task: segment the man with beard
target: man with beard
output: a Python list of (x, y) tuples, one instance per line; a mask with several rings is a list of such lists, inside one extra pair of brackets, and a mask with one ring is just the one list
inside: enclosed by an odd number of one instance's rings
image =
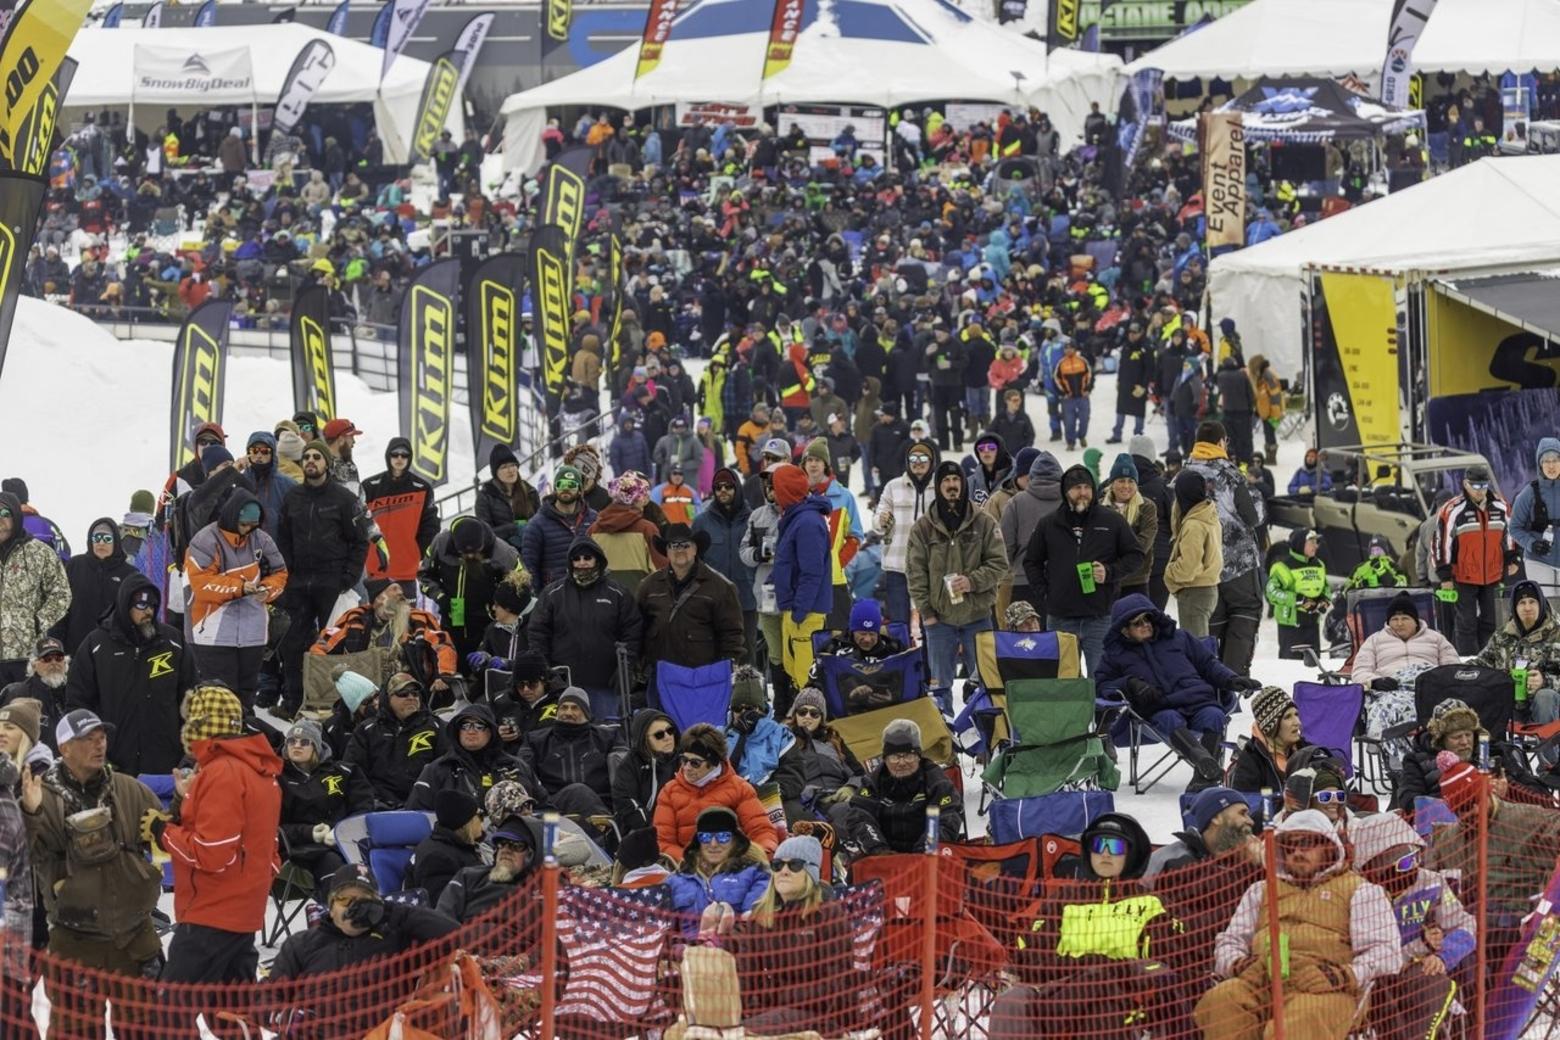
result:
[(26, 678), (27, 659), (37, 640), (65, 617), (69, 608), (70, 592), (63, 565), (53, 550), (27, 532), (23, 525), (22, 504), (14, 494), (3, 492), (0, 496), (0, 682), (15, 682)]
[(556, 470), (553, 481), (554, 492), (544, 498), (540, 511), (527, 524), (522, 536), (521, 558), (527, 572), (533, 576), (536, 586), (543, 589), (567, 575), (569, 550), (576, 538), (588, 531), (597, 514), (582, 501), (583, 477), (574, 466), (563, 465)]
[[(1242, 795), (1226, 787), (1209, 787), (1198, 793), (1191, 806), (1191, 828), (1176, 834), (1177, 840), (1158, 849), (1150, 857), (1143, 876), (1146, 883), (1163, 872), (1170, 872), (1250, 847), (1253, 843), (1253, 823), (1248, 805)], [(1247, 863), (1255, 862), (1255, 855)]]
[(381, 532), (388, 554), (388, 562), (382, 562), (379, 552), (370, 552), (367, 559), (368, 580), (385, 579), (399, 583), (408, 596), (415, 595), (418, 564), (441, 529), (432, 486), (410, 470), (411, 444), (405, 437), (390, 439), (385, 455), (387, 470), (363, 481), (362, 491), (369, 517)]
[(127, 561), (122, 545), (119, 525), (107, 516), (93, 521), (88, 533), (88, 552), (78, 554), (65, 564), (65, 575), (70, 587), (70, 606), (65, 617), (53, 626), (49, 634), (59, 639), (66, 647), (77, 647), (114, 602), (119, 586), (126, 577), (137, 572), (135, 567)]
[(539, 786), (531, 789), (547, 804), (563, 813), (585, 817), (606, 815), (612, 794), (609, 767), (609, 757), (621, 744), (619, 727), (598, 726), (592, 723), (589, 697), (578, 687), (569, 687), (560, 695), (553, 724), (527, 735), (519, 751), (519, 757)]
[(27, 668), (26, 679), (12, 683), (0, 690), (0, 708), (19, 699), (29, 698), (41, 704), (40, 738), (54, 752), (59, 752), (55, 740), (55, 723), (65, 712), (65, 688), (67, 684), (70, 661), (60, 640), (48, 636), (37, 641)]
[(529, 792), (538, 789), (535, 779), (521, 762), (507, 754), (498, 733), (496, 720), (491, 709), (486, 704), (468, 704), (457, 711), (448, 722), (450, 737), (448, 750), (425, 767), (413, 785), (406, 801), (406, 809), (433, 812), (439, 792), (452, 789), (460, 790), (480, 800), (489, 788), (503, 780), (518, 780)]
[[(464, 924), (497, 906), (520, 890), (520, 883), (533, 872), (540, 858), (541, 839), (540, 824), (534, 817), (510, 816), (495, 827), (491, 837), (494, 850), (493, 866), (468, 867), (457, 873), (445, 888), (437, 907), (438, 912)], [(534, 901), (527, 909), (525, 927), (528, 932), (532, 923), (539, 924), (539, 901)], [(506, 929), (514, 928), (512, 921), (506, 920)]]
[(452, 521), (450, 528), (435, 538), (419, 568), (419, 577), (425, 594), (438, 604), (444, 627), (453, 641), (460, 660), (479, 649), (490, 617), (489, 610), (495, 591), (508, 575), (520, 567), (519, 554), (506, 542), (496, 539), (487, 524), (473, 517), (459, 517)]
[[(911, 607), (906, 569), (909, 532), (917, 521), (928, 511), (935, 499), (936, 492), (932, 482), (933, 468), (937, 461), (937, 451), (929, 441), (911, 442), (904, 452), (906, 472), (887, 481), (879, 499), (874, 518), (874, 529), (883, 539), (882, 563), (885, 605), (889, 619), (908, 625), (911, 619)], [(874, 454), (873, 459), (881, 470), (885, 461), (883, 456)]]
[(265, 514), (261, 529), (274, 539), (280, 520), (282, 503), (288, 493), (298, 482), (277, 468), (277, 438), (270, 432), (260, 430), (250, 434), (246, 448), (247, 474)]
[(354, 729), (343, 757), (344, 761), (365, 776), (373, 790), (376, 809), (398, 809), (405, 804), (415, 782), (427, 766), (445, 753), (449, 746), (444, 727), (435, 715), (425, 707), (425, 690), (414, 677), (399, 671), (386, 682), (375, 714)]
[(420, 637), (435, 650), (440, 677), (431, 682), (430, 689), (437, 694), (449, 689), (443, 676), (454, 676), (458, 670), (458, 660), (453, 643), (432, 614), (412, 606), (399, 583), (381, 579), (367, 582), (373, 598), (371, 602), (348, 610), (322, 631), (308, 652), (318, 655), (334, 655), (358, 653), (373, 647), (401, 647), (409, 641)]
[(331, 479), (362, 499), (362, 487), (358, 469), (353, 459), (354, 440), (363, 433), (349, 419), (335, 418), (325, 424), (321, 437), (329, 449), (329, 471)]
[(286, 682), (280, 712), (288, 720), (295, 716), (303, 700), (302, 658), (322, 627), (332, 621), (336, 599), (359, 582), (367, 549), (366, 517), (354, 493), (331, 479), (328, 470), (331, 455), (325, 442), (316, 440), (307, 443), (301, 459), (305, 481), (290, 491), (284, 501), (276, 542), (289, 569), (289, 581), (279, 604), (289, 612), (289, 624), (280, 649)]
[(149, 581), (137, 575), (123, 581), (113, 610), (85, 640), (73, 658), (65, 699), (67, 710), (87, 709), (116, 729), (109, 759), (115, 769), (133, 776), (145, 773), (169, 773), (183, 759), (180, 706), (186, 692), (197, 684), (194, 656), (177, 630), (156, 621), (161, 596)]
[(577, 540), (568, 552), (568, 577), (557, 581), (543, 591), (527, 625), (528, 646), (551, 666), (568, 666), (573, 684), (587, 691), (597, 709), (616, 705), (617, 657), (607, 650), (621, 644), (627, 649), (630, 662), (637, 660), (641, 651), (644, 623), (634, 596), (607, 575), (607, 557), (594, 540), (585, 535)]
[(1122, 576), (1137, 573), (1145, 562), (1145, 554), (1127, 521), (1117, 512), (1094, 502), (1094, 479), (1085, 466), (1075, 465), (1061, 475), (1063, 505), (1038, 523), (1026, 549), (1024, 567), (1030, 586), (1038, 591), (1047, 608), (1047, 629), (1075, 633), (1092, 678), (1100, 668), (1110, 613)]

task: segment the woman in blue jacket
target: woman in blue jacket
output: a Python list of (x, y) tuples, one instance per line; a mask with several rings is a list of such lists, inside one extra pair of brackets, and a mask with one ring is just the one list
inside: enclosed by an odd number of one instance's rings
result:
[(711, 806), (698, 814), (694, 838), (685, 851), (681, 867), (665, 881), (671, 892), (673, 907), (680, 914), (703, 915), (707, 908), (723, 903), (722, 913), (747, 914), (757, 905), (770, 883), (770, 866), (762, 850), (753, 847), (742, 831), (736, 813), (723, 806)]

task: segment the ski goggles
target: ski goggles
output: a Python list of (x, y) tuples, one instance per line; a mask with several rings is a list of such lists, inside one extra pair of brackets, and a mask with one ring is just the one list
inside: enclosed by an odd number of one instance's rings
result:
[(711, 844), (727, 845), (733, 841), (734, 835), (729, 831), (717, 831), (713, 832), (698, 832), (697, 837), (698, 843), (702, 845)]
[(1090, 841), (1090, 852), (1095, 854), (1117, 856), (1126, 856), (1128, 843), (1126, 838), (1120, 836), (1106, 835), (1096, 835)]
[(1420, 852), (1416, 850), (1405, 855), (1397, 860), (1394, 865), (1397, 872), (1402, 873), (1410, 873), (1418, 870), (1420, 858)]

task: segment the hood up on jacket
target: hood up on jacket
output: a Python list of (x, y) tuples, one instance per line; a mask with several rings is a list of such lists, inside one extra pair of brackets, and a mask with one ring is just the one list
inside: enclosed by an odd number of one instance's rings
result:
[(1137, 820), (1123, 813), (1109, 812), (1096, 817), (1083, 832), (1080, 843), (1082, 847), (1081, 872), (1085, 878), (1096, 879), (1089, 851), (1090, 841), (1096, 836), (1106, 835), (1126, 838), (1128, 847), (1125, 866), (1120, 876), (1122, 880), (1141, 878), (1153, 850), (1152, 845), (1145, 830)]
[(1409, 823), (1396, 813), (1384, 812), (1360, 817), (1349, 825), (1348, 834), (1354, 848), (1356, 864), (1362, 866), (1388, 850), (1398, 846), (1408, 846), (1419, 849), (1424, 847), (1424, 841)]
[(1545, 455), (1550, 454), (1560, 455), (1560, 438), (1552, 437), (1543, 437), (1538, 441), (1535, 451), (1535, 468), (1537, 479), (1543, 480), (1541, 469), (1542, 461)]
[(1314, 834), (1323, 837), (1333, 847), (1334, 858), (1332, 863), (1307, 879), (1298, 879), (1288, 871), (1282, 850), (1279, 857), (1278, 876), (1283, 880), (1303, 886), (1314, 884), (1321, 881), (1345, 868), (1347, 864), (1347, 854), (1333, 822), (1320, 810), (1306, 809), (1288, 816), (1277, 826), (1276, 834), (1281, 847), (1286, 835)]
[(220, 531), (237, 537), (240, 511), (247, 505), (253, 503), (261, 509), (260, 521), (263, 525), (265, 518), (264, 507), (257, 497), (241, 486), (236, 486), (219, 511), (218, 526)]
[[(141, 590), (146, 589), (157, 591), (152, 582), (139, 572), (126, 576), (120, 584), (112, 612), (104, 622), (104, 627), (110, 627), (124, 640), (132, 644), (142, 642), (129, 618), (130, 605), (133, 597)], [(162, 598), (159, 592), (159, 603), (161, 606)]]
[[(397, 451), (405, 451), (410, 455), (412, 451), (411, 443), (408, 438), (401, 436), (391, 437), (387, 444), (384, 456), (387, 469), (390, 470), (390, 455)], [(411, 473), (409, 466), (405, 473)]]
[(1041, 451), (1033, 461), (1028, 471), (1029, 483), (1026, 488), (1026, 492), (1035, 498), (1045, 501), (1060, 501), (1062, 470), (1057, 460), (1050, 451)]
[(1168, 639), (1176, 631), (1176, 621), (1154, 604), (1146, 595), (1135, 593), (1120, 598), (1113, 604), (1110, 617), (1110, 626), (1104, 637), (1104, 644), (1107, 650), (1121, 651), (1131, 646), (1122, 634), (1122, 630), (1128, 620), (1144, 613), (1150, 614), (1154, 621), (1154, 641)]
[(648, 745), (648, 734), (655, 723), (664, 721), (672, 725), (675, 735), (681, 736), (674, 720), (664, 712), (650, 708), (643, 708), (635, 712), (631, 718), (629, 730), (629, 749), (647, 762), (652, 761), (654, 756)]
[(24, 529), (22, 504), (18, 496), (10, 492), (0, 492), (0, 506), (9, 510), (12, 518), (12, 531), (9, 539), (0, 544), (0, 554), (8, 555), (15, 547), (32, 538), (31, 534)]
[[(468, 704), (453, 713), (447, 725), (449, 747), (453, 753), (481, 768), (488, 768), (505, 755), (495, 715), (487, 704)], [(460, 744), (459, 735), (462, 722), (469, 718), (475, 718), (489, 727), (490, 737), (488, 744), (478, 752), (469, 752)]]
[[(998, 452), (993, 465), (993, 473), (998, 474), (1011, 470), (1013, 463), (1013, 459), (1001, 435), (989, 429), (982, 432), (975, 438), (973, 445), (977, 446), (983, 442), (996, 442)], [(971, 458), (975, 467), (980, 467), (979, 455), (972, 447)]]
[[(119, 524), (112, 517), (100, 517), (89, 524), (87, 543), (88, 552), (83, 554), (83, 558), (89, 558), (96, 564), (105, 568), (113, 566), (124, 562), (126, 558), (122, 546), (122, 532)], [(113, 537), (111, 553), (107, 558), (99, 559), (90, 552), (91, 546), (91, 532), (103, 526), (109, 527)]]
[(590, 552), (597, 562), (600, 576), (605, 576), (609, 566), (607, 556), (596, 541), (588, 535), (582, 534), (573, 539), (568, 549), (568, 559), (572, 559), (577, 552), (583, 550)]

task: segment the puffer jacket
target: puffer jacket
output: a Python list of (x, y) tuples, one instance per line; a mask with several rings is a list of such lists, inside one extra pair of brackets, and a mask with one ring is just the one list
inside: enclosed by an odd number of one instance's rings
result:
[(677, 773), (678, 763), (675, 753), (663, 760), (656, 758), (649, 749), (647, 737), (654, 724), (663, 723), (676, 727), (669, 715), (655, 709), (645, 708), (635, 712), (630, 722), (628, 751), (611, 764), (611, 805), (621, 835), (650, 825), (659, 793)]
[(831, 510), (828, 500), (814, 493), (784, 510), (780, 520), (773, 575), (777, 605), (781, 614), (789, 612), (798, 623), (808, 614), (828, 614), (833, 604), (828, 522)]
[(71, 595), (63, 564), (53, 550), (26, 531), (22, 523), (22, 507), (16, 495), (0, 492), (0, 507), (8, 508), (13, 516), (11, 537), (0, 545), (0, 660), (20, 661), (28, 659), (37, 640), (66, 616)]
[(752, 785), (737, 775), (730, 762), (720, 764), (720, 774), (699, 788), (686, 781), (679, 772), (662, 790), (657, 799), (653, 817), (661, 852), (679, 862), (695, 838), (697, 818), (706, 807), (723, 806), (734, 811), (744, 834), (756, 845), (771, 854), (779, 842), (779, 837)]
[(713, 903), (727, 903), (739, 914), (745, 914), (752, 910), (769, 886), (771, 875), (766, 866), (747, 859), (735, 859), (709, 877), (690, 871), (679, 871), (668, 877), (665, 883), (671, 894), (673, 907), (681, 914), (697, 915)]
[[(957, 530), (947, 529), (934, 505), (910, 530), (907, 563), (907, 582), (911, 599), (923, 617), (930, 613), (940, 622), (955, 625), (970, 624), (988, 617), (995, 604), (998, 585), (1011, 573), (1001, 533), (990, 516), (966, 500), (964, 517)], [(963, 595), (962, 602), (954, 604), (943, 576), (961, 574), (970, 580), (971, 590)]]
[(1182, 518), (1173, 538), (1169, 560), (1164, 571), (1164, 579), (1167, 589), (1173, 594), (1189, 588), (1213, 587), (1219, 584), (1223, 563), (1222, 537), (1216, 507), (1211, 499), (1196, 503)]
[(120, 583), (138, 570), (126, 558), (122, 545), (120, 527), (112, 518), (105, 517), (94, 520), (88, 529), (89, 533), (100, 526), (109, 526), (113, 537), (111, 554), (102, 560), (91, 552), (90, 538), (85, 551), (78, 554), (65, 564), (65, 574), (69, 586), (70, 604), (68, 612), (50, 630), (50, 634), (63, 642), (68, 653), (74, 651), (114, 604)]
[(1218, 446), (1199, 442), (1193, 448), (1185, 467), (1204, 477), (1219, 518), (1223, 553), (1223, 565), (1220, 582), (1227, 582), (1257, 570), (1264, 564), (1254, 531), (1266, 521), (1261, 498), (1253, 495), (1245, 477)]
[[(1102, 692), (1117, 693), (1134, 678), (1156, 689), (1163, 698), (1155, 708), (1173, 708), (1188, 714), (1203, 707), (1220, 705), (1222, 693), (1239, 677), (1221, 662), (1203, 640), (1185, 631), (1141, 593), (1122, 597), (1111, 610), (1110, 626), (1104, 637), (1104, 653), (1095, 683)], [(1120, 631), (1128, 620), (1146, 612), (1154, 618), (1154, 636), (1145, 642), (1131, 642)]]
[[(1516, 583), (1512, 590), (1512, 615), (1493, 635), (1474, 660), (1478, 664), (1505, 671), (1516, 668), (1519, 660), (1526, 661), (1526, 667), (1539, 669), (1545, 676), (1547, 685), (1553, 686), (1560, 677), (1560, 625), (1535, 582), (1525, 580)], [(1524, 631), (1515, 614), (1515, 601), (1524, 593), (1535, 596), (1540, 604), (1540, 615), (1532, 628)]]
[(522, 536), (521, 558), (527, 572), (532, 575), (534, 587), (542, 588), (567, 575), (568, 549), (575, 539), (588, 532), (596, 517), (596, 513), (581, 501), (572, 516), (566, 516), (556, 509), (554, 495), (545, 498), (539, 511), (527, 524)]
[[(185, 620), (186, 636), (194, 645), (232, 647), (264, 646), (270, 629), (267, 605), (279, 598), (287, 581), (286, 563), (271, 537), (260, 527), (245, 536), (238, 533), (238, 514), (245, 505), (258, 502), (255, 496), (240, 487), (224, 503), (218, 521), (201, 529), (192, 539), (185, 558), (186, 594)], [(244, 590), (247, 582), (259, 582), (264, 594), (253, 595)]]
[(738, 493), (733, 499), (733, 508), (729, 513), (722, 510), (712, 497), (695, 519), (692, 527), (694, 531), (706, 533), (710, 539), (710, 545), (703, 555), (704, 561), (717, 571), (725, 576), (736, 586), (743, 612), (753, 611), (756, 607), (752, 578), (752, 569), (742, 560), (740, 550), (752, 509)]
[(789, 729), (768, 716), (758, 719), (751, 732), (745, 734), (735, 726), (728, 726), (725, 731), (730, 760), (744, 779), (756, 786), (768, 782), (773, 778), (783, 758), (794, 744), (794, 738)]
[(1042, 451), (1031, 464), (1028, 485), (1002, 509), (1001, 530), (1009, 560), (1012, 583), (1016, 587), (1029, 588), (1029, 580), (1024, 569), (1024, 555), (1036, 528), (1043, 518), (1054, 512), (1062, 501), (1060, 482), (1063, 470), (1051, 452)]
[(933, 478), (938, 460), (938, 453), (934, 447), (917, 442), (911, 442), (916, 446), (929, 449), (933, 459), (932, 467), (928, 471), (924, 482), (918, 484), (907, 471), (889, 481), (881, 493), (874, 519), (874, 529), (883, 536), (884, 549), (882, 566), (885, 571), (906, 573), (909, 534), (916, 522), (932, 508), (936, 493)]
[[(1393, 677), (1405, 669), (1421, 671), (1434, 667), (1460, 663), (1461, 659), (1452, 643), (1443, 635), (1420, 621), (1416, 632), (1407, 640), (1401, 639), (1384, 626), (1365, 640), (1356, 653), (1349, 681), (1367, 686), (1376, 678)], [(1560, 632), (1551, 632), (1550, 639), (1560, 638)]]
[[(1535, 479), (1521, 489), (1514, 500), (1511, 513), (1510, 534), (1529, 560), (1560, 568), (1560, 480), (1544, 479), (1540, 461), (1545, 454), (1553, 453), (1560, 454), (1560, 438), (1546, 437), (1539, 440), (1535, 453)], [(1550, 542), (1548, 553), (1537, 553), (1533, 547), (1540, 541)], [(1547, 526), (1539, 522), (1547, 518)]]
[(174, 868), (175, 920), (234, 932), (255, 932), (264, 925), (270, 889), (280, 863), (277, 851), (277, 830), (280, 819), (282, 795), (277, 781), (282, 763), (262, 734), (254, 733), (239, 737), (196, 741), (191, 749), (198, 766), (192, 785), (184, 798), (178, 822), (167, 825), (160, 842), (169, 853)]
[(666, 557), (656, 550), (654, 541), (660, 532), (655, 524), (645, 517), (641, 509), (614, 501), (601, 511), (589, 528), (589, 534), (605, 555), (608, 574), (630, 593), (636, 591), (639, 583), (653, 571), (667, 565)]

